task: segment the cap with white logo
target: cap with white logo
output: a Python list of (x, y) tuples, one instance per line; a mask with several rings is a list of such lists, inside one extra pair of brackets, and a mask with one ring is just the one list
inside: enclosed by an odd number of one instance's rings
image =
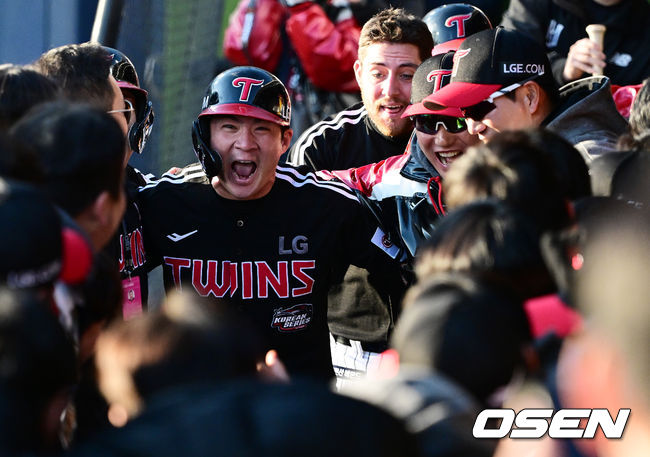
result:
[(501, 88), (537, 77), (552, 78), (550, 63), (543, 46), (519, 32), (498, 27), (494, 29), (485, 30), (468, 37), (460, 46), (454, 57), (454, 63), (450, 82), (447, 86), (427, 97), (423, 102), (425, 107), (431, 109), (442, 109), (442, 107), (467, 107), (479, 103)]

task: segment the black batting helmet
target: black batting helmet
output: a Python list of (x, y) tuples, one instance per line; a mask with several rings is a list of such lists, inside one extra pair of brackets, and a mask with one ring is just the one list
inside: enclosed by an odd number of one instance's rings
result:
[(464, 39), (468, 36), (483, 30), (493, 28), (486, 14), (478, 8), (472, 5), (461, 3), (452, 3), (435, 8), (428, 12), (423, 19), (432, 34), (434, 45), (432, 55), (441, 54), (451, 51), (456, 51)]
[(268, 71), (255, 67), (243, 66), (229, 69), (221, 73), (210, 82), (202, 103), (202, 110), (193, 124), (192, 131), (192, 140), (195, 153), (209, 179), (217, 175), (221, 171), (222, 163), (219, 153), (210, 147), (209, 127), (207, 122), (210, 116), (226, 114), (251, 117), (272, 122), (284, 127), (289, 126), (291, 117), (291, 103), (287, 90), (281, 81)]
[(127, 90), (134, 96), (136, 105), (135, 107), (136, 119), (134, 123), (130, 128), (128, 134), (128, 139), (130, 147), (135, 153), (141, 153), (150, 134), (154, 120), (154, 114), (151, 101), (148, 100), (148, 92), (140, 87), (138, 76), (134, 66), (128, 57), (118, 50), (104, 46), (104, 49), (110, 53), (112, 60), (111, 73), (122, 90)]

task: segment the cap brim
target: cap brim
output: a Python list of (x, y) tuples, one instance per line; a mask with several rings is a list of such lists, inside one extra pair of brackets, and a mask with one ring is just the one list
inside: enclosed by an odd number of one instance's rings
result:
[(424, 107), (422, 103), (417, 103), (408, 106), (404, 112), (401, 117), (403, 118), (416, 115), (429, 114), (441, 115), (455, 117), (462, 117), (462, 113), (459, 108), (446, 107), (441, 110), (434, 111)]
[(289, 122), (282, 119), (278, 116), (258, 107), (246, 104), (221, 104), (208, 107), (201, 112), (198, 117), (213, 115), (233, 115), (250, 117), (268, 121), (284, 126), (288, 126)]
[(486, 99), (494, 92), (504, 86), (500, 84), (480, 84), (464, 82), (453, 82), (426, 97), (422, 102), (425, 108), (438, 112), (448, 107), (454, 107), (459, 108), (472, 106)]
[(121, 81), (117, 81), (118, 86), (122, 89), (126, 89), (134, 91), (142, 94), (146, 97), (148, 95), (147, 91), (126, 81)]
[(448, 41), (437, 45), (433, 48), (432, 52), (432, 56), (446, 53), (450, 51), (457, 51), (461, 44), (466, 38), (459, 38), (457, 39)]

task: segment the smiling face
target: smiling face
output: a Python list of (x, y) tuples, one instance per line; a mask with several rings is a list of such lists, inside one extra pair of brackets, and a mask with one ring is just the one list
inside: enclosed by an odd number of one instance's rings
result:
[(250, 117), (240, 116), (221, 115), (210, 118), (210, 147), (220, 154), (223, 162), (223, 168), (218, 177), (218, 183), (213, 184), (215, 191), (222, 197), (233, 200), (250, 200), (260, 198), (266, 195), (271, 189), (275, 180), (275, 170), (281, 155), (289, 146), (292, 135), (292, 130), (288, 129), (283, 133), (281, 127), (275, 123)]
[(412, 128), (412, 123), (408, 118), (402, 119), (401, 116), (410, 102), (412, 76), (421, 62), (418, 49), (415, 45), (409, 44), (380, 42), (372, 44), (362, 49), (358, 60), (354, 64), (355, 75), (360, 88), (363, 102), (368, 112), (370, 119), (381, 133), (386, 136), (399, 136), (408, 134)]
[(450, 133), (444, 127), (440, 126), (435, 134), (429, 134), (416, 130), (415, 132), (418, 144), (428, 160), (440, 175), (444, 179), (446, 173), (451, 163), (463, 154), (468, 147), (477, 144), (479, 141), (478, 136), (470, 134), (467, 130), (457, 133)]
[(486, 117), (479, 121), (467, 118), (468, 131), (473, 134), (477, 135), (481, 141), (486, 142), (497, 133), (509, 130), (516, 130), (528, 128), (536, 126), (531, 114), (525, 95), (525, 87), (521, 87), (516, 90), (514, 100), (506, 96), (497, 97), (493, 101), (495, 108), (484, 116)]

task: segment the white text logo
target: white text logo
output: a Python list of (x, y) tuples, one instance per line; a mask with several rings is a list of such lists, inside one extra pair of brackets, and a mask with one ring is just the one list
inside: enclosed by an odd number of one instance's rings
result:
[[(478, 415), (473, 428), (473, 437), (478, 438), (502, 438), (508, 435), (512, 439), (539, 438), (547, 434), (552, 438), (593, 438), (599, 426), (606, 438), (611, 439), (621, 438), (631, 411), (630, 409), (620, 409), (615, 420), (610, 416), (608, 409), (563, 409), (556, 412), (552, 409), (522, 409), (518, 414), (511, 409), (490, 409), (484, 410)], [(501, 421), (497, 428), (487, 427), (490, 420)], [(586, 424), (582, 429), (581, 424), (581, 419), (587, 419)]]

